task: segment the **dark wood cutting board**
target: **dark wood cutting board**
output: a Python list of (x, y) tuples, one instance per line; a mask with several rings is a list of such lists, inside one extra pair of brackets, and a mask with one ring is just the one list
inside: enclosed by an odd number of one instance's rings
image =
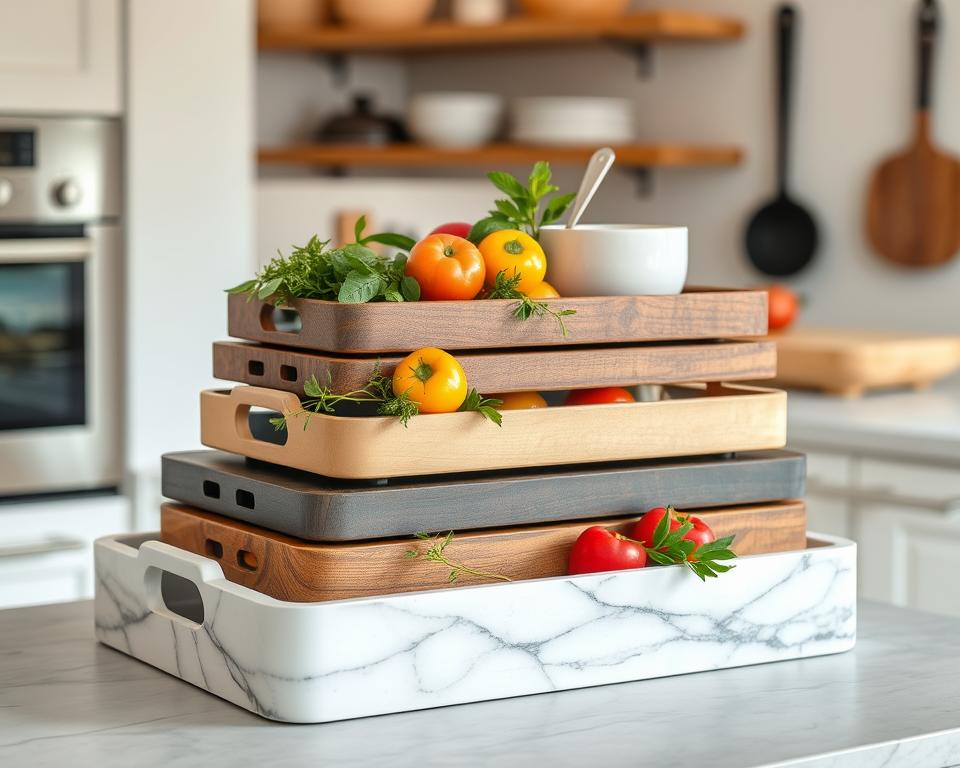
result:
[(684, 509), (739, 505), (803, 496), (805, 491), (805, 456), (782, 450), (745, 452), (732, 457), (705, 457), (506, 471), (447, 476), (402, 478), (378, 483), (342, 481), (250, 460), (220, 451), (205, 450), (166, 454), (162, 460), (162, 494), (186, 504), (307, 540), (331, 542), (409, 536), (420, 530), (464, 530), (621, 516), (665, 504)]
[[(168, 544), (218, 561), (227, 579), (276, 598), (296, 602), (312, 602), (489, 583), (492, 579), (463, 574), (452, 585), (449, 580), (450, 569), (442, 564), (405, 556), (408, 550), (426, 550), (431, 542), (407, 538), (343, 544), (311, 543), (187, 507), (164, 503), (161, 515), (161, 539)], [(592, 525), (600, 524), (626, 532), (638, 516), (457, 533), (443, 554), (476, 570), (500, 574), (516, 580), (565, 575), (570, 548), (581, 532)], [(787, 501), (774, 504), (696, 511), (719, 536), (736, 536), (732, 549), (740, 555), (804, 549), (806, 545), (806, 513), (802, 501)]]

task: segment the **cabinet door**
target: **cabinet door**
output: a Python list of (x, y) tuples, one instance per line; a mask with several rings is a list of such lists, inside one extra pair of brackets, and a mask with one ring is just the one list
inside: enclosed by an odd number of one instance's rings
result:
[(931, 511), (878, 503), (859, 504), (859, 522), (856, 537), (859, 544), (860, 594), (863, 598), (879, 600), (921, 610), (960, 616), (960, 592), (955, 588), (957, 553), (960, 548), (960, 521)]
[(119, 114), (121, 106), (120, 62), (121, 51), (120, 0), (1, 0), (0, 5), (0, 112)]

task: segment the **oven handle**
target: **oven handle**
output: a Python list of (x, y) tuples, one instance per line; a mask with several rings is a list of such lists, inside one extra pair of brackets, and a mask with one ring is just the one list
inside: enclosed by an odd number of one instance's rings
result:
[(87, 543), (80, 539), (58, 537), (43, 541), (16, 545), (0, 549), (0, 560), (11, 558), (59, 553), (60, 552), (81, 550), (87, 547)]
[(52, 238), (48, 239), (40, 239), (0, 240), (0, 264), (5, 263), (83, 261), (89, 258), (93, 250), (93, 241), (89, 238)]

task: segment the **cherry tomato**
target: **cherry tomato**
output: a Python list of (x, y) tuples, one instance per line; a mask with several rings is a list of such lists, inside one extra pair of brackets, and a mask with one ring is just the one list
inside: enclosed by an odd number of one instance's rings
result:
[(630, 403), (636, 400), (630, 391), (620, 387), (603, 387), (600, 388), (572, 390), (565, 401), (565, 405), (584, 405), (618, 403)]
[(572, 547), (568, 564), (568, 571), (570, 575), (645, 567), (647, 559), (646, 551), (639, 544), (601, 526), (593, 526), (583, 531)]
[(552, 285), (545, 281), (524, 292), (526, 296), (533, 299), (557, 298), (561, 296)]
[(526, 293), (543, 281), (546, 271), (546, 259), (542, 249), (535, 239), (520, 230), (501, 230), (492, 233), (483, 239), (478, 247), (484, 259), (486, 270), (485, 282), (489, 286), (493, 286), (498, 273), (505, 272), (505, 277), (510, 278), (520, 274), (520, 280), (516, 287), (519, 292)]
[(441, 225), (432, 230), (429, 234), (447, 234), (452, 235), (466, 239), (472, 227), (471, 223), (461, 222), (450, 222)]
[(497, 410), (517, 410), (549, 407), (546, 401), (538, 392), (512, 392), (501, 394), (491, 395), (490, 397), (502, 400), (502, 404), (497, 406)]
[(693, 541), (697, 546), (687, 559), (694, 560), (697, 548), (703, 544), (715, 541), (716, 537), (708, 525), (700, 518), (675, 512), (672, 507), (658, 507), (650, 510), (633, 526), (629, 536), (649, 547), (653, 544), (654, 534), (664, 515), (670, 514), (670, 532), (678, 529), (685, 523), (689, 522), (694, 527), (682, 537), (686, 540)]
[(794, 321), (798, 312), (800, 303), (796, 294), (789, 287), (779, 284), (768, 287), (768, 329), (772, 331), (787, 329)]
[(417, 403), (422, 413), (447, 413), (456, 411), (467, 396), (467, 381), (465, 373), (459, 363), (452, 355), (438, 348), (429, 347), (415, 351), (405, 358), (395, 369), (392, 382), (394, 394), (398, 396), (404, 393), (413, 401)]
[(421, 300), (472, 300), (482, 288), (485, 274), (484, 260), (479, 250), (466, 239), (448, 234), (432, 234), (418, 242), (411, 250), (404, 272), (418, 281), (421, 289)]

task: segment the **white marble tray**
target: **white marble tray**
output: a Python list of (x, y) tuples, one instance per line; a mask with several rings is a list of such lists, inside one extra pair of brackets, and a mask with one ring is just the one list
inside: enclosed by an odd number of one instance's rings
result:
[[(322, 722), (828, 654), (851, 649), (856, 635), (856, 544), (847, 540), (814, 535), (807, 550), (743, 557), (734, 570), (706, 584), (678, 566), (480, 586), (312, 604), (281, 602), (225, 580), (217, 562), (166, 545), (150, 536), (103, 538), (96, 542), (96, 635), (98, 640), (264, 717), (289, 722)], [(182, 580), (160, 576), (164, 570), (196, 584), (200, 597)], [(167, 609), (176, 604), (196, 622)]]

